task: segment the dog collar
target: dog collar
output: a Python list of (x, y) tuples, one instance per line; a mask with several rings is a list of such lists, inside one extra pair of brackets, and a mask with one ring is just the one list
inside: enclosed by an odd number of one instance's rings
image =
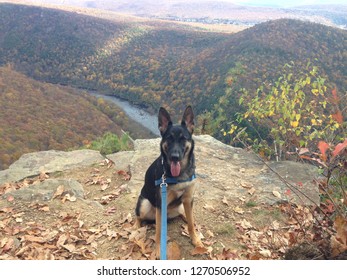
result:
[[(196, 176), (194, 173), (191, 177), (186, 180), (178, 180), (177, 178), (171, 177), (167, 177), (164, 179), (167, 184), (176, 184), (180, 183), (187, 182), (194, 180), (196, 177)], [(159, 186), (162, 182), (163, 184), (163, 178), (161, 178), (156, 180), (155, 181), (155, 186)]]

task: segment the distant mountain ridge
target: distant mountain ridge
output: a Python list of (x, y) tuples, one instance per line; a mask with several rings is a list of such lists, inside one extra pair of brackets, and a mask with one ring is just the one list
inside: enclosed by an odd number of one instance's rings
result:
[[(109, 13), (104, 18), (102, 12), (98, 12), (98, 16), (88, 16), (80, 12), (4, 3), (0, 6), (0, 66), (11, 65), (11, 70), (1, 69), (3, 83), (13, 92), (16, 100), (28, 100), (21, 110), (30, 116), (30, 109), (40, 104), (49, 111), (41, 111), (51, 118), (53, 110), (60, 111), (54, 107), (55, 93), (64, 97), (67, 104), (79, 103), (76, 96), (69, 98), (68, 93), (59, 88), (59, 92), (49, 88), (50, 95), (41, 102), (35, 100), (33, 92), (28, 95), (24, 87), (37, 90), (36, 96), (45, 96), (39, 89), (46, 87), (33, 82), (15, 72), (20, 72), (38, 81), (64, 85), (116, 95), (132, 102), (147, 106), (149, 110), (156, 111), (161, 105), (179, 113), (188, 103), (193, 105), (197, 115), (212, 108), (217, 108), (219, 98), (224, 95), (227, 87), (226, 78), (232, 73), (239, 72), (233, 81), (236, 89), (244, 88), (254, 94), (259, 86), (272, 83), (277, 80), (285, 64), (294, 62), (293, 73), (299, 72), (306, 67), (308, 59), (318, 66), (330, 89), (337, 85), (338, 92), (344, 94), (347, 88), (347, 31), (313, 23), (285, 19), (266, 22), (234, 34), (199, 31), (198, 29), (158, 20), (141, 20), (127, 16)], [(19, 156), (15, 147), (25, 147), (19, 143), (28, 139), (22, 131), (31, 127), (22, 123), (23, 117), (17, 114), (16, 108), (19, 103), (12, 102), (7, 95), (1, 94), (1, 105), (7, 110), (1, 110), (0, 121), (9, 121), (0, 126), (0, 134), (6, 140), (1, 142), (7, 157), (6, 162)], [(100, 133), (89, 129), (102, 128), (94, 124), (101, 122), (106, 123), (102, 131), (109, 131), (113, 123), (96, 114), (90, 123), (81, 123), (87, 128), (73, 136), (80, 142)], [(44, 149), (56, 141), (48, 132), (42, 119), (37, 118), (35, 127), (44, 127), (35, 136), (44, 135), (41, 140), (33, 139), (30, 144), (34, 148), (25, 151)], [(62, 135), (58, 129), (64, 128), (71, 115), (80, 120), (79, 109), (85, 113), (92, 104), (79, 108), (65, 108), (59, 103), (64, 118), (56, 121), (56, 135)], [(84, 127), (76, 122), (73, 129), (66, 129), (73, 133)], [(232, 96), (232, 103), (238, 105), (238, 93), (237, 89)], [(69, 138), (59, 137), (57, 146), (61, 145), (60, 141), (76, 143)], [(234, 114), (238, 108), (231, 105)], [(341, 103), (345, 103), (347, 99), (341, 98)]]
[(273, 7), (258, 7), (238, 5), (220, 0), (210, 1), (196, 1), (190, 2), (179, 0), (164, 1), (146, 0), (139, 0), (135, 1), (127, 0), (120, 0), (116, 1), (110, 0), (89, 0), (91, 1), (79, 0), (61, 1), (57, 0), (35, 1), (28, 1), (24, 0), (20, 1), (15, 0), (14, 2), (35, 3), (41, 5), (46, 3), (58, 5), (69, 5), (73, 6), (107, 10), (144, 17), (166, 19), (181, 21), (209, 23), (216, 24), (216, 23), (250, 25), (251, 26), (265, 21), (286, 18), (305, 20), (347, 29), (347, 5), (312, 5), (287, 8)]
[(314, 60), (332, 86), (337, 85), (339, 90), (343, 92), (347, 89), (346, 73), (346, 54), (343, 50), (347, 49), (347, 32), (342, 30), (322, 25), (294, 20), (280, 20), (264, 23), (235, 34), (227, 34), (203, 32), (168, 24), (160, 21), (138, 21), (115, 16), (112, 21), (76, 13), (44, 8), (6, 4), (0, 4), (0, 64), (12, 63), (16, 69), (34, 78), (48, 82), (64, 84), (117, 95), (136, 103), (144, 103), (155, 109), (162, 104), (179, 110), (192, 101), (199, 110), (208, 109), (224, 91), (226, 74), (238, 63), (245, 69), (239, 78), (239, 86), (254, 92), (262, 83), (269, 83), (278, 78), (284, 64), (293, 61), (298, 69), (305, 67), (308, 59)]

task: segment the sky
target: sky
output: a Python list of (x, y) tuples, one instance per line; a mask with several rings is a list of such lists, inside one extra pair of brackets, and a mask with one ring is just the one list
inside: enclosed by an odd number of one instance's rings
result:
[[(313, 5), (322, 4), (342, 4), (346, 5), (347, 1), (345, 0), (179, 0), (181, 1), (188, 2), (211, 1), (218, 1), (229, 2), (242, 5), (261, 6), (289, 7), (304, 5), (310, 5), (315, 4)], [(60, 0), (61, 4), (67, 4), (72, 0)], [(53, 1), (41, 0), (41, 2), (51, 2)], [(129, 0), (129, 2), (136, 2), (136, 0)], [(171, 1), (169, 0), (161, 0), (164, 1)], [(54, 1), (58, 3), (58, 0)], [(99, 1), (97, 0), (91, 0), (94, 1)], [(111, 0), (106, 0), (109, 1)]]
[(224, 1), (231, 2), (237, 4), (247, 5), (258, 6), (275, 6), (288, 7), (292, 6), (309, 5), (316, 4), (314, 5), (321, 4), (345, 4), (346, 6), (347, 1), (345, 0), (289, 0), (285, 1), (277, 0), (222, 0)]
[[(347, 5), (347, 0), (161, 0), (162, 2), (169, 1), (173, 2), (177, 1), (186, 2), (216, 2), (220, 1), (223, 2), (227, 2), (242, 5), (257, 6), (266, 7), (280, 7), (284, 8), (289, 7), (305, 5), (322, 5), (320, 4), (327, 5), (338, 4)], [(34, 0), (34, 2), (48, 3), (65, 4), (70, 5), (68, 4), (72, 2), (76, 4), (76, 2), (88, 2), (88, 0)], [(126, 2), (136, 2), (136, 0), (129, 0)], [(29, 0), (25, 0), (23, 1), (33, 2)], [(97, 0), (89, 0), (92, 1), (99, 1)], [(112, 1), (110, 0), (106, 0), (107, 2)], [(118, 0), (114, 0), (115, 2)]]

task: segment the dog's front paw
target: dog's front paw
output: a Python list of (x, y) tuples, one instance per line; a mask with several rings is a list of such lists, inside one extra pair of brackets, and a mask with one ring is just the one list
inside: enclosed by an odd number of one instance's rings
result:
[(137, 230), (137, 229), (141, 228), (141, 219), (138, 217), (137, 216), (135, 222), (132, 227), (133, 230)]
[(160, 245), (157, 245), (155, 251), (155, 256), (157, 260), (160, 260)]
[(196, 235), (196, 237), (192, 239), (192, 244), (196, 247), (204, 248), (204, 246), (200, 239), (200, 237), (199, 239)]

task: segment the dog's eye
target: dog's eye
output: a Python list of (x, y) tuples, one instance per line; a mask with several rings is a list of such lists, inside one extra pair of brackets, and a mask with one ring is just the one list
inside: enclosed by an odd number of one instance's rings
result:
[(189, 136), (185, 134), (182, 134), (180, 138), (182, 140), (189, 140)]

